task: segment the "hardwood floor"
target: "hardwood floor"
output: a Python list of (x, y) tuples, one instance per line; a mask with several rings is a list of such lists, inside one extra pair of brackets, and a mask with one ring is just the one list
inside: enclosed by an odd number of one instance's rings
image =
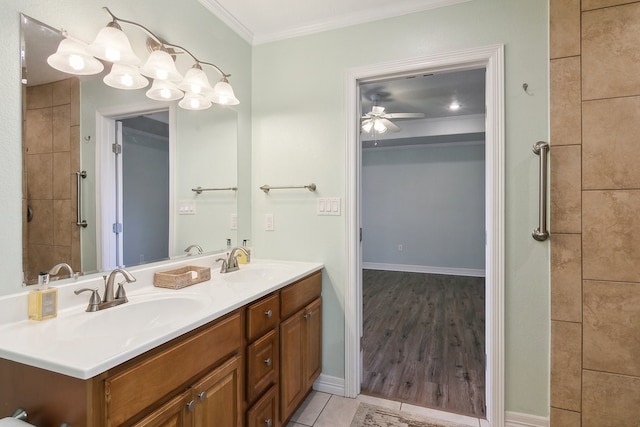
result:
[(370, 270), (363, 270), (363, 373), (362, 393), (478, 417), (485, 417), (485, 287), (484, 278)]

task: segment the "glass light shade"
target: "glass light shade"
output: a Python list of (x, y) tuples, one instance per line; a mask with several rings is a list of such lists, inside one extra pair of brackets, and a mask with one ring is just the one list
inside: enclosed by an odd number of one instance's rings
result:
[(96, 38), (89, 46), (89, 51), (96, 57), (110, 62), (137, 65), (141, 62), (135, 53), (134, 53), (128, 38), (123, 31), (113, 26), (106, 26), (100, 30)]
[(154, 80), (154, 81), (150, 89), (146, 92), (146, 96), (152, 99), (160, 101), (174, 101), (180, 99), (184, 96), (184, 93), (180, 90), (173, 84), (165, 80)]
[(100, 73), (104, 68), (104, 64), (92, 56), (87, 51), (87, 46), (80, 42), (72, 39), (65, 38), (59, 44), (56, 52), (47, 58), (47, 63), (52, 67), (63, 72), (78, 75), (90, 75)]
[(213, 93), (211, 96), (212, 101), (218, 104), (225, 105), (239, 105), (239, 100), (235, 97), (232, 86), (226, 81), (226, 78), (224, 78), (216, 84), (213, 89)]
[(140, 68), (140, 72), (144, 75), (159, 80), (167, 80), (175, 82), (181, 81), (183, 78), (181, 74), (177, 71), (173, 58), (166, 51), (160, 50), (155, 50), (150, 55), (144, 65)]
[(369, 119), (365, 121), (365, 122), (362, 126), (362, 130), (367, 133), (371, 132), (371, 131), (373, 127), (373, 120)]
[(376, 132), (381, 134), (386, 132), (387, 130), (387, 128), (381, 120), (376, 119), (375, 118), (373, 127)]
[(131, 90), (145, 88), (149, 83), (148, 79), (141, 75), (136, 67), (131, 65), (115, 63), (112, 67), (111, 72), (103, 78), (104, 83), (112, 87), (119, 89)]
[(182, 108), (188, 110), (202, 110), (210, 108), (212, 106), (212, 102), (207, 98), (201, 95), (192, 93), (186, 93), (183, 99), (177, 104)]
[(208, 93), (211, 93), (212, 89), (205, 72), (197, 65), (187, 71), (184, 78), (178, 86), (182, 91), (198, 94), (204, 95)]

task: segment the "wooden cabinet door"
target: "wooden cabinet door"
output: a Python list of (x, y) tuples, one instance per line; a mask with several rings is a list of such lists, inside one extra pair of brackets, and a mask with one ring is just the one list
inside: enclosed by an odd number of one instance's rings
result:
[(191, 389), (177, 396), (133, 425), (135, 427), (189, 427), (192, 422), (188, 404), (191, 399)]
[(247, 427), (278, 427), (279, 425), (277, 418), (277, 386), (274, 386), (262, 396), (247, 413)]
[(304, 330), (305, 334), (304, 341), (305, 348), (303, 354), (306, 389), (310, 388), (315, 380), (321, 372), (322, 366), (322, 309), (321, 298), (318, 298), (305, 308), (305, 326)]
[(305, 334), (304, 330), (305, 324), (304, 316), (305, 312), (303, 309), (293, 315), (288, 319), (280, 324), (280, 388), (281, 392), (280, 411), (280, 421), (286, 421), (293, 412), (304, 395), (305, 391), (305, 375), (303, 369), (303, 363), (302, 354), (305, 350), (304, 340)]
[(243, 389), (242, 360), (241, 356), (235, 356), (206, 376), (192, 387), (195, 403), (193, 416), (195, 427), (242, 427), (243, 419), (242, 415)]

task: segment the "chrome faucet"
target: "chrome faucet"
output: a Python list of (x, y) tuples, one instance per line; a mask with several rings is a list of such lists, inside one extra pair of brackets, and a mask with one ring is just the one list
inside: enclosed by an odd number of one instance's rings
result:
[[(84, 288), (75, 290), (74, 293), (78, 295), (83, 292), (88, 291), (92, 293), (86, 311), (89, 312), (93, 312), (109, 308), (126, 303), (128, 300), (124, 288), (124, 282), (129, 283), (137, 281), (134, 276), (126, 270), (118, 268), (112, 271), (109, 276), (103, 276), (105, 287), (103, 298), (101, 299), (97, 289)], [(118, 283), (118, 288), (114, 295), (114, 286), (115, 278), (119, 272), (124, 276), (125, 281)]]
[(74, 272), (70, 265), (66, 263), (58, 263), (50, 269), (48, 273), (50, 276), (54, 276), (58, 274), (62, 268), (67, 269), (70, 278), (72, 278), (77, 279), (77, 275)]
[(249, 256), (249, 252), (245, 248), (241, 247), (234, 247), (228, 254), (226, 260), (222, 258), (217, 259), (216, 261), (222, 261), (220, 273), (226, 273), (235, 271), (239, 270), (237, 258), (240, 255), (236, 253), (239, 251), (243, 252), (247, 256)]
[(203, 250), (201, 246), (196, 244), (193, 244), (189, 246), (183, 251), (187, 254), (187, 256), (193, 255), (190, 253), (191, 249), (195, 249), (197, 250), (197, 254), (203, 254)]

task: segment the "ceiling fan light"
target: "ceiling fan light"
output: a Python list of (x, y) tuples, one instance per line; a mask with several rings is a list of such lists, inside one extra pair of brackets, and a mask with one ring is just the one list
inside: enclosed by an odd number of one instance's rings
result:
[(96, 38), (89, 46), (89, 51), (98, 58), (111, 62), (133, 65), (137, 65), (141, 62), (137, 55), (134, 53), (128, 38), (124, 32), (122, 31), (117, 23), (112, 22), (100, 30)]
[(152, 52), (144, 65), (140, 68), (140, 72), (144, 75), (158, 80), (167, 80), (175, 82), (181, 81), (183, 78), (181, 74), (177, 71), (174, 61), (170, 54), (163, 50), (159, 49)]
[(47, 58), (47, 63), (52, 67), (63, 72), (76, 75), (90, 75), (99, 73), (104, 69), (104, 65), (98, 60), (87, 52), (87, 46), (81, 42), (68, 38), (64, 38), (59, 44), (56, 52)]
[(460, 109), (461, 107), (461, 106), (457, 101), (453, 101), (449, 106), (449, 109), (452, 111), (456, 111)]
[(112, 87), (119, 89), (131, 90), (140, 89), (146, 87), (149, 83), (148, 79), (141, 75), (136, 67), (131, 65), (115, 63), (112, 67), (111, 72), (103, 78), (104, 83)]
[(235, 97), (233, 89), (226, 78), (227, 77), (223, 77), (213, 88), (213, 93), (211, 97), (211, 100), (216, 103), (222, 105), (237, 105), (241, 102)]
[(172, 83), (168, 81), (164, 80), (154, 80), (152, 85), (150, 89), (146, 92), (146, 96), (153, 100), (162, 101), (174, 101), (183, 98), (184, 93), (180, 90)]
[(184, 78), (178, 86), (182, 91), (198, 94), (205, 94), (209, 93), (213, 90), (207, 78), (206, 74), (198, 64), (195, 64), (192, 68), (187, 71)]
[(380, 134), (385, 133), (387, 130), (387, 128), (384, 123), (380, 120), (376, 120), (378, 119), (374, 120), (373, 128), (375, 131), (376, 132)]
[(182, 108), (188, 110), (202, 110), (210, 108), (212, 104), (211, 100), (201, 95), (193, 93), (186, 93), (183, 99), (177, 104)]
[(362, 130), (367, 133), (370, 133), (373, 128), (373, 121), (369, 119), (367, 120), (365, 120), (362, 125)]

